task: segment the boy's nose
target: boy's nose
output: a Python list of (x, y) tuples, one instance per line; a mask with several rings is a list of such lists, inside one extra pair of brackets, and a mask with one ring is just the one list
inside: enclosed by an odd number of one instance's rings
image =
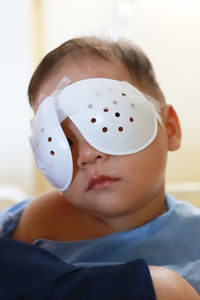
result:
[(101, 152), (94, 148), (89, 144), (85, 141), (80, 147), (79, 149), (79, 153), (77, 161), (77, 164), (79, 168), (86, 168), (88, 165), (96, 162), (102, 160), (102, 161), (106, 159), (107, 155), (107, 154)]

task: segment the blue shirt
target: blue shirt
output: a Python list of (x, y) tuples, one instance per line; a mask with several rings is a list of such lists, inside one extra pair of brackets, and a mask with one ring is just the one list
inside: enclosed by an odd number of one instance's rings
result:
[[(34, 240), (34, 244), (54, 254), (63, 260), (70, 263), (87, 266), (104, 264), (116, 264), (131, 261), (142, 258), (150, 265), (154, 265), (163, 266), (171, 269), (178, 273), (191, 283), (196, 290), (200, 293), (200, 209), (191, 205), (187, 202), (175, 200), (171, 195), (166, 194), (167, 211), (150, 222), (142, 226), (135, 229), (116, 233), (98, 238), (89, 240), (66, 242), (60, 242), (42, 239)], [(3, 236), (8, 236), (16, 225), (24, 208), (30, 200), (17, 204), (17, 205), (3, 212), (0, 216), (0, 234)]]

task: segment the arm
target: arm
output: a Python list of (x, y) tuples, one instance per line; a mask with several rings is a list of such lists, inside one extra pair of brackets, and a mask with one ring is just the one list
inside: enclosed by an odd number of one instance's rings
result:
[(159, 267), (155, 266), (151, 266), (149, 267), (157, 299), (158, 300), (196, 300), (200, 299), (200, 297), (198, 294), (190, 284), (179, 275), (176, 273), (166, 268)]

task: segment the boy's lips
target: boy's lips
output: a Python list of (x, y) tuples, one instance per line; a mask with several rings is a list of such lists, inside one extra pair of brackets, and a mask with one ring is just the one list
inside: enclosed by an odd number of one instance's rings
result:
[(99, 176), (92, 178), (89, 180), (88, 185), (86, 191), (90, 191), (91, 190), (95, 191), (106, 188), (112, 185), (114, 182), (119, 181), (119, 178), (115, 178), (103, 175), (99, 175)]

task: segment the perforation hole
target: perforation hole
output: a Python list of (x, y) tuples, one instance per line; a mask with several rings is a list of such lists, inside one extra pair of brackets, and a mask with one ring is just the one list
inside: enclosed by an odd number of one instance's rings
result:
[(52, 155), (55, 155), (55, 152), (54, 151), (50, 151), (51, 156)]
[(106, 106), (104, 109), (104, 112), (108, 112), (109, 110)]
[(115, 115), (116, 117), (120, 117), (120, 113), (118, 112), (116, 112)]
[(92, 123), (95, 123), (96, 121), (95, 117), (94, 119), (93, 117), (91, 120)]
[(103, 127), (102, 130), (104, 133), (108, 131), (108, 128), (107, 127)]
[(126, 96), (126, 93), (122, 93), (122, 96)]
[(51, 142), (52, 141), (52, 137), (48, 137), (48, 142)]
[(123, 131), (123, 127), (119, 127), (118, 129), (121, 133)]
[(130, 122), (134, 122), (134, 120), (131, 116), (129, 119)]

